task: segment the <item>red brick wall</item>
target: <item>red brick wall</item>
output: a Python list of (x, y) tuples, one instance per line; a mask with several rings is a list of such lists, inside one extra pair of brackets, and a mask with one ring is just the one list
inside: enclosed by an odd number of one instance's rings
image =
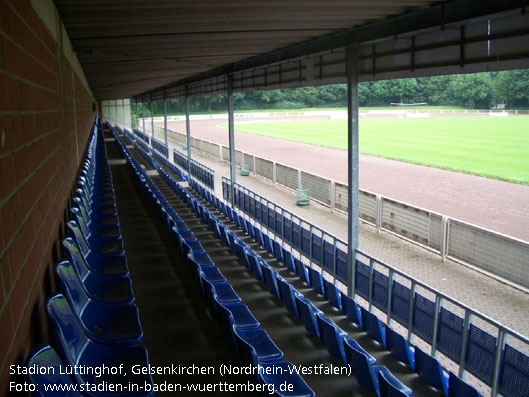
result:
[(52, 38), (27, 0), (0, 0), (0, 243), (0, 395), (5, 395), (10, 377), (9, 365), (16, 362), (22, 363), (34, 345), (48, 340), (47, 323), (44, 308), (45, 298), (54, 288), (53, 266), (58, 258), (58, 242), (64, 231), (64, 216), (75, 180), (79, 163), (84, 154), (94, 116), (91, 97)]

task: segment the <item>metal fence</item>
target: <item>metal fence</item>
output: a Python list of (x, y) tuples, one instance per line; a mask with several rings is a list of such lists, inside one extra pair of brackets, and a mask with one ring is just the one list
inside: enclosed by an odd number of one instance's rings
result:
[[(381, 261), (358, 250), (355, 252), (354, 271), (353, 297), (361, 297), (369, 310), (376, 308), (385, 315), (387, 325), (397, 324), (406, 330), (410, 342), (417, 342), (429, 344), (432, 356), (440, 353), (455, 365), (459, 376), (464, 376), (467, 371), (492, 390), (490, 395), (519, 396), (529, 391), (529, 339), (478, 312)], [(345, 288), (347, 271), (347, 244), (341, 240), (239, 184), (234, 183), (234, 205), (251, 222), (257, 225), (307, 266), (319, 270), (326, 279), (331, 278), (343, 292)], [(231, 182), (223, 176), (222, 183), (223, 198), (227, 203), (231, 202)], [(429, 229), (423, 225), (417, 228), (418, 238)], [(399, 205), (388, 209), (398, 211)]]
[[(529, 243), (496, 233), (437, 213), (388, 198), (368, 191), (360, 190), (359, 199), (359, 211), (360, 219), (376, 226), (378, 230), (387, 231), (438, 253), (443, 259), (448, 258), (481, 271), (524, 290), (529, 290)], [(335, 210), (347, 213), (347, 186), (336, 181), (306, 172), (286, 165), (237, 150), (236, 155), (236, 164), (246, 163), (250, 165), (250, 169), (253, 174), (290, 189), (310, 188), (310, 198)], [(208, 142), (211, 145), (215, 145), (215, 150), (205, 151), (216, 158), (229, 162), (229, 147)], [(198, 140), (194, 140), (194, 148), (200, 150)], [(184, 135), (176, 131), (176, 137)], [(203, 148), (206, 141), (200, 140)], [(479, 113), (468, 109), (468, 113)]]
[[(204, 185), (212, 190), (214, 190), (215, 171), (211, 169), (192, 159), (191, 158), (190, 167), (191, 167), (190, 172), (191, 176), (194, 177), (203, 183)], [(188, 164), (187, 155), (183, 154), (178, 151), (173, 149), (173, 162), (178, 165), (183, 169), (188, 169)]]

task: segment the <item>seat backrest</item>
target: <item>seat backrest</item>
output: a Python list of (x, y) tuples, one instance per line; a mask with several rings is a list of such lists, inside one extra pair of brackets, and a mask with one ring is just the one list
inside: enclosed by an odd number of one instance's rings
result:
[[(37, 386), (37, 390), (44, 390), (44, 384), (73, 385), (73, 381), (67, 374), (61, 373), (61, 368), (63, 372), (64, 364), (54, 349), (47, 345), (40, 345), (31, 352), (28, 358), (26, 365), (27, 369), (36, 367), (54, 369), (41, 372), (39, 371), (28, 371), (28, 377), (31, 383)], [(71, 391), (66, 387), (62, 393), (61, 391), (61, 396), (72, 397), (82, 396), (79, 392)]]
[(273, 240), (265, 233), (263, 233), (263, 238), (264, 244), (263, 246), (270, 254), (274, 255)]
[(386, 327), (386, 346), (391, 352), (395, 358), (409, 366), (413, 371), (415, 367), (414, 362), (414, 349), (409, 346), (408, 342), (405, 337), (401, 335), (389, 327)]
[(66, 298), (61, 294), (57, 294), (49, 298), (46, 306), (49, 317), (51, 321), (52, 327), (57, 345), (60, 347), (61, 351), (67, 359), (67, 363), (77, 363), (78, 360), (88, 342), (88, 339), (77, 321), (73, 312)]
[(347, 333), (337, 326), (331, 319), (321, 316), (316, 316), (320, 339), (325, 345), (330, 354), (335, 357), (341, 360), (345, 364), (347, 364), (344, 347), (344, 342), (347, 338)]
[(284, 263), (284, 259), (283, 250), (282, 246), (276, 241), (274, 239), (273, 244), (274, 248), (273, 249), (275, 258), (279, 261), (279, 262)]
[(380, 393), (380, 397), (412, 397), (412, 390), (406, 386), (401, 382), (385, 367), (378, 367), (378, 380)]
[(268, 265), (261, 259), (260, 263), (261, 265), (261, 269), (263, 276), (265, 284), (270, 293), (275, 296), (279, 298), (279, 294), (277, 282), (276, 277), (276, 271)]
[(456, 375), (450, 371), (449, 376), (448, 397), (482, 397), (478, 390), (461, 379)]
[(66, 237), (68, 238), (63, 239), (62, 244), (66, 251), (69, 260), (76, 270), (80, 280), (84, 280), (87, 275), (90, 271), (88, 266), (84, 258), (81, 253), (77, 244), (71, 237)]
[(73, 214), (74, 215), (74, 219), (73, 219), (79, 226), (84, 235), (88, 238), (91, 234), (89, 228), (88, 228), (80, 210), (76, 207), (72, 207), (70, 210)]
[(68, 300), (74, 311), (81, 314), (89, 299), (89, 298), (84, 290), (78, 277), (72, 265), (67, 261), (60, 261), (56, 267), (56, 273), (61, 285), (61, 291)]
[(347, 363), (353, 367), (353, 371), (359, 384), (372, 391), (378, 390), (378, 380), (374, 375), (373, 367), (374, 363), (374, 358), (371, 356), (353, 340), (346, 340), (344, 346), (346, 355)]
[(325, 279), (323, 279), (324, 296), (332, 306), (337, 308), (341, 311), (341, 298), (340, 293), (337, 287), (331, 282)]
[(277, 280), (280, 297), (281, 300), (286, 309), (293, 313), (297, 315), (297, 307), (296, 305), (294, 287), (290, 284), (278, 274), (277, 274), (276, 278)]
[(310, 284), (314, 291), (321, 295), (324, 295), (323, 285), (323, 281), (321, 273), (317, 270), (313, 268), (309, 267), (307, 268), (309, 277)]
[(380, 343), (385, 347), (386, 343), (385, 328), (382, 323), (376, 315), (365, 308), (363, 306), (361, 309), (363, 327), (371, 338)]
[(255, 253), (256, 252), (250, 249), (246, 251), (249, 264), (250, 264), (250, 269), (253, 274), (259, 281), (264, 282), (264, 279), (262, 274), (261, 267), (260, 263), (261, 257)]
[(275, 344), (265, 330), (261, 329), (242, 329), (235, 326), (234, 331), (236, 343), (238, 348), (241, 360), (244, 365), (252, 364), (256, 366), (261, 363), (271, 363), (283, 361), (283, 353)]
[(76, 242), (80, 252), (83, 256), (87, 255), (91, 250), (85, 238), (80, 229), (75, 221), (68, 221), (67, 226), (69, 228), (72, 237)]
[(301, 260), (294, 258), (295, 270), (297, 271), (295, 272), (302, 282), (304, 282), (309, 285), (310, 285), (308, 275), (306, 268), (306, 267)]
[(354, 299), (343, 293), (341, 294), (342, 313), (345, 314), (348, 319), (362, 328), (362, 320), (360, 308), (356, 301)]
[(443, 392), (447, 395), (448, 393), (448, 374), (445, 373), (439, 361), (432, 356), (424, 352), (419, 347), (415, 346), (415, 371), (431, 386)]
[(300, 296), (295, 296), (296, 303), (297, 309), (298, 317), (304, 324), (307, 331), (319, 337), (319, 330), (317, 324), (316, 316), (322, 315), (320, 311), (308, 300)]
[(292, 256), (291, 252), (285, 249), (283, 249), (284, 262), (283, 262), (287, 268), (289, 270), (295, 273), (295, 270), (294, 259)]

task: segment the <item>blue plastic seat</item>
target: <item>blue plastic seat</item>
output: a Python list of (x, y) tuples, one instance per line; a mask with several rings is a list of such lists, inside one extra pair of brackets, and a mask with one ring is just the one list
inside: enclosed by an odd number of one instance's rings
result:
[(135, 345), (143, 342), (143, 334), (139, 320), (139, 314), (136, 306), (118, 305), (106, 304), (96, 301), (91, 300), (83, 289), (75, 271), (68, 261), (62, 261), (56, 265), (56, 271), (61, 287), (61, 291), (67, 299), (83, 330), (92, 340), (105, 344), (112, 344)]
[(274, 240), (269, 237), (268, 234), (264, 233), (263, 234), (263, 240), (264, 244), (263, 246), (267, 252), (271, 254), (272, 255), (274, 255), (274, 248), (273, 244)]
[(278, 298), (280, 297), (279, 294), (277, 282), (276, 277), (276, 271), (268, 265), (261, 259), (260, 263), (261, 265), (261, 270), (264, 280), (265, 285), (270, 293)]
[(389, 327), (386, 327), (386, 346), (391, 352), (395, 358), (404, 363), (408, 366), (413, 370), (415, 370), (415, 364), (414, 355), (415, 353), (414, 348), (409, 346), (408, 342), (405, 337), (401, 335)]
[[(58, 293), (49, 299), (46, 306), (59, 356), (62, 356), (64, 365), (80, 365), (90, 368), (106, 366), (119, 368), (121, 364), (126, 368), (130, 368), (134, 365), (141, 367), (148, 367), (147, 351), (141, 346), (119, 346), (103, 345), (88, 338), (81, 329), (65, 297)], [(152, 378), (147, 374), (134, 374), (130, 371), (125, 371), (120, 374), (105, 374), (105, 381), (111, 384), (127, 386), (133, 383), (140, 385), (153, 385)], [(79, 384), (89, 383), (94, 384), (98, 383), (96, 375), (90, 371), (78, 371), (71, 377)], [(132, 396), (152, 396), (153, 392), (128, 393)], [(106, 395), (106, 393), (93, 392), (93, 395)]]
[(345, 314), (348, 319), (362, 328), (362, 318), (360, 308), (356, 301), (352, 298), (341, 292), (342, 313)]
[(215, 298), (215, 302), (216, 310), (220, 317), (222, 324), (226, 341), (232, 348), (236, 349), (236, 346), (234, 332), (234, 327), (240, 327), (240, 329), (256, 329), (260, 327), (259, 323), (252, 314), (246, 305), (240, 303), (224, 303)]
[(382, 344), (382, 346), (386, 347), (386, 338), (385, 327), (376, 315), (363, 307), (361, 308), (363, 329), (365, 330), (372, 339)]
[(79, 208), (75, 207), (71, 207), (70, 211), (73, 215), (73, 220), (78, 224), (85, 236), (89, 236), (88, 239), (92, 238), (91, 235), (93, 235), (101, 239), (108, 239), (109, 242), (116, 238), (121, 238), (119, 227), (115, 226), (98, 225), (92, 222), (89, 227), (82, 214)]
[(449, 373), (449, 378), (448, 397), (482, 397), (478, 390), (461, 379), (456, 375), (452, 372)]
[(90, 210), (86, 208), (80, 198), (74, 197), (73, 202), (74, 200), (74, 205), (80, 209), (83, 216), (88, 226), (89, 226), (93, 223), (109, 226), (119, 226), (117, 215), (110, 214), (108, 215), (95, 212)]
[[(91, 251), (96, 254), (101, 255), (124, 255), (124, 251), (121, 238), (120, 237), (112, 238), (106, 238), (102, 239), (95, 236), (89, 235), (90, 239), (89, 241), (79, 225), (74, 221), (69, 221), (67, 225), (71, 235), (78, 243), (83, 254), (85, 250), (87, 251)], [(91, 240), (92, 244), (89, 244)]]
[(393, 379), (394, 377), (385, 366), (378, 366), (374, 365), (376, 361), (374, 361), (375, 359), (371, 356), (353, 340), (347, 340), (344, 345), (348, 364), (352, 366), (358, 383), (365, 388), (374, 392), (380, 397), (379, 374), (382, 372), (386, 379)]
[(130, 278), (126, 275), (104, 274), (94, 272), (90, 270), (79, 250), (74, 240), (70, 238), (65, 238), (62, 243), (71, 264), (74, 268), (86, 292), (91, 299), (108, 303), (119, 304), (134, 304), (135, 300), (132, 290)]
[(75, 222), (73, 221), (68, 221), (68, 226), (72, 233), (72, 239), (74, 240), (79, 252), (90, 270), (98, 273), (124, 275), (128, 275), (128, 270), (125, 256), (122, 254), (100, 254), (95, 252), (90, 249)]
[(283, 262), (287, 268), (289, 270), (294, 273), (296, 273), (295, 268), (294, 259), (290, 251), (288, 251), (285, 249), (283, 249), (283, 252), (284, 262)]
[(275, 257), (279, 262), (284, 263), (284, 258), (283, 249), (281, 245), (276, 241), (274, 239), (273, 244), (273, 253)]
[(324, 314), (313, 305), (311, 301), (301, 296), (295, 296), (298, 317), (303, 323), (307, 331), (319, 337), (319, 331), (317, 323), (316, 317)]
[(316, 316), (320, 339), (325, 345), (330, 354), (335, 357), (341, 360), (345, 364), (347, 364), (346, 355), (345, 357), (344, 341), (347, 340), (347, 333), (340, 328), (330, 319), (326, 318), (322, 316)]
[(379, 385), (380, 393), (380, 397), (412, 397), (412, 390), (406, 386), (395, 377), (391, 372), (387, 371), (379, 371), (378, 374)]
[(297, 311), (297, 307), (295, 297), (296, 295), (300, 295), (291, 284), (290, 284), (278, 274), (276, 277), (278, 285), (278, 288), (281, 300), (286, 309), (295, 314), (298, 315)]
[(415, 349), (415, 372), (419, 374), (429, 385), (441, 391), (446, 395), (448, 395), (448, 384), (449, 376), (443, 369), (440, 363), (437, 359), (426, 353), (416, 346)]
[(310, 285), (307, 269), (307, 268), (303, 263), (301, 260), (294, 258), (295, 270), (296, 275), (300, 278), (300, 280), (308, 285)]
[(309, 284), (314, 290), (316, 292), (321, 295), (324, 295), (323, 282), (323, 278), (320, 272), (314, 268), (308, 267)]
[(331, 306), (335, 307), (341, 311), (342, 310), (341, 303), (341, 297), (340, 292), (336, 286), (331, 282), (325, 279), (323, 279), (324, 296), (327, 300)]
[(248, 247), (246, 243), (245, 243), (241, 240), (239, 238), (235, 237), (232, 249), (236, 256), (244, 260), (244, 252), (247, 247)]
[(265, 247), (265, 243), (264, 236), (263, 232), (254, 225), (253, 227), (254, 231), (255, 237), (254, 237), (257, 243), (262, 246)]
[[(261, 363), (262, 370), (259, 373), (259, 377), (262, 384), (266, 385), (270, 385), (270, 388), (263, 391), (263, 395), (269, 395), (283, 397), (291, 396), (300, 397), (315, 397), (314, 393), (299, 374), (297, 373), (293, 364), (288, 362), (282, 362), (278, 363)], [(291, 385), (291, 390), (281, 391), (281, 385), (286, 385), (284, 384)], [(272, 395), (269, 389), (271, 389), (275, 392)]]
[(274, 343), (266, 331), (262, 329), (242, 329), (238, 327), (234, 327), (234, 333), (239, 357), (243, 365), (247, 365), (252, 364), (256, 366), (261, 363), (271, 363), (283, 361), (283, 353)]
[(33, 396), (53, 396), (82, 397), (81, 393), (69, 390), (65, 390), (60, 392), (48, 392), (44, 391), (44, 384), (49, 385), (53, 384), (58, 385), (65, 385), (65, 387), (72, 387), (75, 383), (69, 375), (60, 373), (64, 368), (64, 364), (53, 348), (47, 345), (40, 345), (31, 352), (27, 360), (26, 365), (28, 369), (36, 367), (49, 369), (44, 373), (37, 371), (28, 371), (28, 378), (30, 382), (36, 386), (38, 391), (33, 392)]
[(247, 251), (246, 249), (246, 254), (248, 261), (250, 265), (250, 269), (252, 273), (256, 279), (262, 282), (264, 282), (264, 280), (261, 269), (261, 257), (254, 252), (253, 250), (249, 249)]
[(238, 216), (238, 220), (239, 226), (244, 232), (245, 234), (249, 234), (248, 230), (248, 226), (247, 222), (242, 215), (239, 214)]

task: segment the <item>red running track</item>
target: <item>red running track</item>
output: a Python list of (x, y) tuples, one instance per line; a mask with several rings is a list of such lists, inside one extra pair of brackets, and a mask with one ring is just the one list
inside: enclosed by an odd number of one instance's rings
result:
[[(360, 188), (375, 193), (476, 225), (529, 242), (529, 186), (430, 167), (365, 155), (360, 155)], [(347, 151), (243, 133), (235, 132), (235, 145), (237, 149), (338, 181), (346, 184), (347, 176)], [(206, 120), (204, 121), (191, 121), (191, 136), (207, 140), (228, 146), (228, 131), (216, 126), (227, 121), (221, 120)], [(185, 133), (185, 122), (168, 122), (168, 128)], [(312, 119), (304, 115), (303, 120)], [(269, 117), (261, 121), (270, 121)]]

